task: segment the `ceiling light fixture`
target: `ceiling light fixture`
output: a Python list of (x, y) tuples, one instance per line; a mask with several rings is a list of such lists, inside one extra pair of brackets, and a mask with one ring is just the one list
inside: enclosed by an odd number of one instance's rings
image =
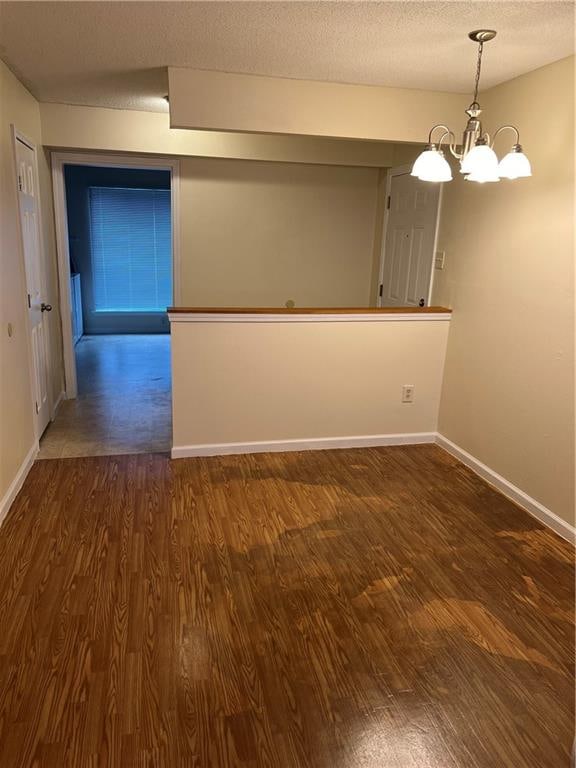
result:
[[(531, 165), (520, 144), (518, 129), (512, 125), (504, 125), (497, 129), (491, 141), (488, 133), (483, 132), (480, 117), (482, 111), (477, 100), (484, 43), (493, 39), (497, 33), (493, 30), (476, 30), (469, 33), (469, 38), (479, 45), (473, 101), (465, 112), (469, 118), (463, 133), (462, 143), (458, 148), (454, 133), (445, 125), (437, 124), (430, 130), (427, 145), (414, 164), (411, 174), (424, 181), (437, 182), (451, 181), (452, 177), (450, 166), (443, 153), (442, 145), (445, 140), (452, 155), (460, 161), (460, 171), (464, 174), (466, 180), (482, 183), (499, 181), (501, 178), (512, 179), (531, 176)], [(515, 143), (500, 162), (493, 148), (497, 136), (503, 131), (508, 129), (515, 132)], [(432, 135), (438, 129), (442, 129), (443, 133), (437, 143), (432, 143)]]

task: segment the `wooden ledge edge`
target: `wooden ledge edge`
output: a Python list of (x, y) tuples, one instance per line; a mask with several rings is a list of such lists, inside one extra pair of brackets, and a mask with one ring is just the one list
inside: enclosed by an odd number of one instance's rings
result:
[(428, 307), (390, 307), (376, 308), (372, 307), (350, 308), (287, 308), (283, 307), (277, 308), (216, 307), (171, 307), (167, 309), (168, 314), (232, 314), (239, 315), (243, 314), (252, 315), (258, 314), (265, 315), (301, 315), (305, 314), (320, 315), (348, 314), (352, 315), (381, 314), (448, 314), (453, 313), (451, 309), (439, 306), (432, 306)]

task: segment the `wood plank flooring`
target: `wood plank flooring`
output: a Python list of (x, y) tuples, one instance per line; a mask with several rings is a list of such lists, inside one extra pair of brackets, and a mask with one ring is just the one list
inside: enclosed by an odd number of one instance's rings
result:
[(574, 568), (572, 548), (435, 446), (237, 456), (173, 461), (160, 454), (37, 461), (0, 531), (0, 767), (5, 768), (49, 767), (95, 768), (215, 768), (271, 766), (279, 768), (567, 768), (573, 733)]

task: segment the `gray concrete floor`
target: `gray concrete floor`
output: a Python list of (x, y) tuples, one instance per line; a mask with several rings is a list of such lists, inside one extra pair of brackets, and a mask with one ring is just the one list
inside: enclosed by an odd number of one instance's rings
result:
[(78, 379), (78, 399), (64, 401), (59, 408), (55, 421), (49, 425), (40, 442), (40, 459), (133, 453), (166, 452), (171, 448), (171, 410), (170, 335), (103, 335), (99, 336), (84, 336), (76, 346), (76, 355)]

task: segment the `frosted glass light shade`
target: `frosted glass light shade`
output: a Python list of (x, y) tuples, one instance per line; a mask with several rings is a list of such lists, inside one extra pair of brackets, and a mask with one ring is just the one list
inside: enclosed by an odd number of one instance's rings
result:
[[(494, 151), (486, 144), (476, 144), (467, 154), (464, 158), (461, 165), (461, 172), (465, 174), (477, 175), (491, 177), (498, 176), (498, 159)], [(486, 179), (484, 180), (496, 180), (498, 179)]]
[(446, 160), (442, 151), (435, 149), (426, 149), (417, 157), (410, 175), (415, 176), (421, 180), (431, 182), (443, 182), (452, 180), (452, 174), (450, 166)]
[(532, 176), (530, 161), (523, 152), (513, 150), (503, 157), (499, 164), (498, 169), (499, 176), (503, 178), (512, 179)]

